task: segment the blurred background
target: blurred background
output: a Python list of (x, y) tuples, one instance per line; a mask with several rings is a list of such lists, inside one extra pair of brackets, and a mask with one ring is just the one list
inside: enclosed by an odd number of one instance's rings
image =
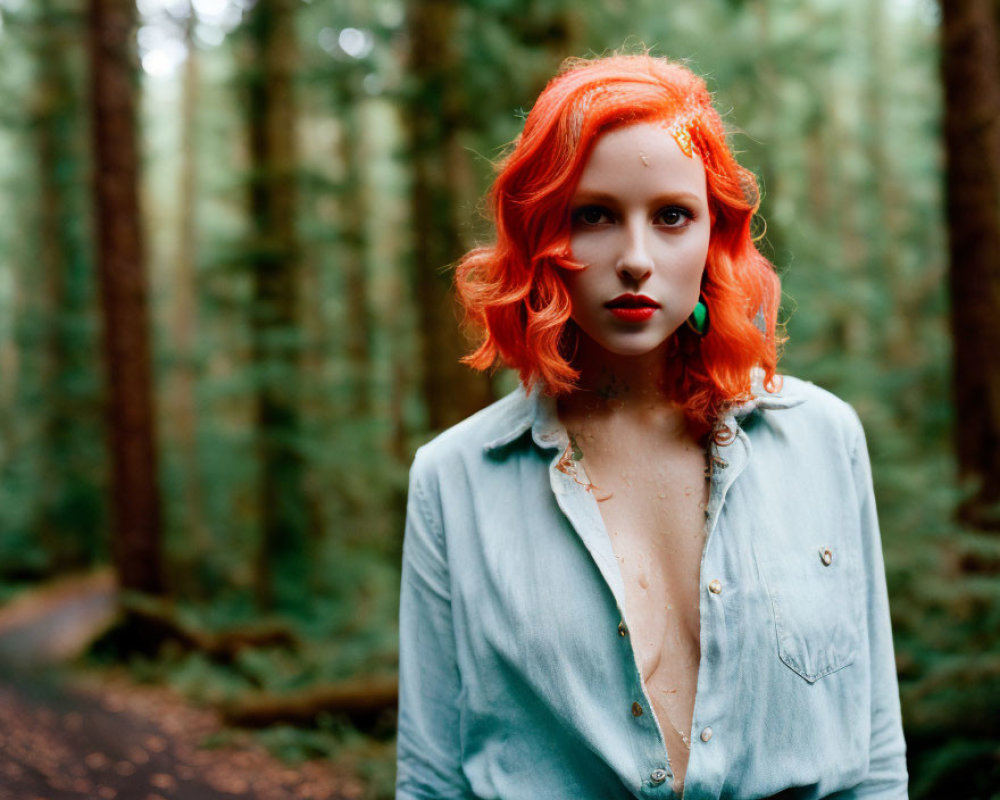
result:
[[(0, 742), (0, 783), (61, 797), (145, 797), (123, 783), (102, 785), (100, 758), (73, 750), (72, 733), (107, 711), (136, 725), (182, 719), (143, 750), (155, 762), (183, 730), (198, 731), (194, 746), (261, 751), (287, 779), (271, 785), (244, 763), (223, 796), (391, 798), (399, 567), (408, 465), (419, 443), (517, 385), (511, 375), (477, 376), (456, 363), (465, 348), (449, 288), (449, 264), (490, 234), (480, 198), (536, 95), (564, 58), (643, 48), (687, 62), (712, 88), (742, 163), (758, 174), (763, 191), (760, 246), (782, 275), (788, 341), (780, 368), (829, 388), (855, 405), (867, 429), (883, 532), (914, 798), (1000, 798), (1000, 108), (1000, 4), (993, 0), (607, 0), (599, 4), (544, 0), (0, 0), (0, 698), (21, 720), (2, 719), (7, 732), (49, 723), (66, 763), (85, 763), (68, 785), (61, 766), (32, 773), (26, 757)], [(123, 750), (114, 781), (143, 775), (144, 758)], [(109, 723), (106, 753), (136, 733)], [(182, 721), (205, 710), (220, 713), (202, 729)], [(201, 764), (188, 777), (223, 792)], [(202, 797), (161, 780), (162, 796)]]

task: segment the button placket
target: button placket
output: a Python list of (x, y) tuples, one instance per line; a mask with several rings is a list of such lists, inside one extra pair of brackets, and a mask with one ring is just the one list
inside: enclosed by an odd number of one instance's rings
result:
[[(751, 458), (750, 441), (735, 419), (729, 419), (729, 425), (734, 434), (732, 439), (726, 446), (725, 466), (719, 465), (712, 472), (703, 560), (702, 586), (705, 593), (701, 595), (702, 625), (710, 625), (710, 648), (720, 654), (727, 642), (725, 620), (725, 603), (722, 598), (726, 586), (720, 578), (711, 577), (716, 570), (725, 573), (722, 563), (712, 556), (719, 556), (712, 548), (718, 544), (713, 541), (723, 516), (724, 508), (733, 485), (744, 471)], [(707, 668), (699, 674), (695, 711), (695, 719), (704, 714), (711, 718), (716, 712), (713, 688), (722, 678), (717, 661), (715, 664), (702, 664)], [(692, 741), (708, 744), (715, 734), (710, 725), (693, 726)], [(712, 443), (712, 454), (718, 456), (719, 445)], [(734, 583), (726, 591), (733, 590)], [(703, 626), (703, 636), (707, 633)]]

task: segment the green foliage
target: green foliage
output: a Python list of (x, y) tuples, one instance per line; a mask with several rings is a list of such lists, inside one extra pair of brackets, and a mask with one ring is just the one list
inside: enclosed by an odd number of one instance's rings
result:
[(104, 463), (99, 412), (99, 374), (93, 358), (98, 334), (85, 179), (88, 169), (82, 76), (84, 25), (79, 1), (45, 0), (7, 11), (0, 41), (0, 94), (4, 102), (0, 188), (3, 195), (4, 311), (3, 410), (0, 494), (7, 495), (0, 511), (0, 530), (11, 534), (0, 538), (1, 574), (42, 576), (90, 564), (105, 555)]

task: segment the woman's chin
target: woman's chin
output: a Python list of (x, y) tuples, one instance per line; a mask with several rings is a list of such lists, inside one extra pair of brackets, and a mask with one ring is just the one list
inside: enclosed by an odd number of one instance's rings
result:
[(629, 362), (663, 355), (669, 347), (673, 334), (669, 336), (660, 336), (652, 337), (641, 334), (633, 336), (608, 337), (601, 340), (596, 340), (589, 336), (585, 336), (577, 355), (584, 360), (612, 361), (619, 360)]

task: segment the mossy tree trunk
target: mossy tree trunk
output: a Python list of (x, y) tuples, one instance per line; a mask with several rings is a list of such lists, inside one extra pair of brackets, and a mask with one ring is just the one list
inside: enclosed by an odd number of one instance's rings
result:
[(211, 546), (204, 516), (204, 501), (198, 451), (197, 381), (199, 372), (199, 358), (197, 350), (198, 308), (197, 277), (198, 242), (198, 190), (196, 140), (198, 121), (200, 57), (194, 35), (196, 16), (193, 3), (188, 2), (188, 18), (184, 22), (184, 39), (188, 54), (181, 73), (180, 123), (180, 163), (177, 187), (179, 214), (174, 254), (170, 316), (171, 343), (174, 350), (174, 366), (167, 396), (170, 404), (169, 424), (178, 447), (182, 469), (183, 524), (193, 545), (192, 554), (195, 560), (203, 560)]
[(261, 609), (292, 610), (304, 601), (301, 585), (308, 573), (307, 536), (307, 505), (301, 449), (299, 287), (300, 252), (296, 226), (296, 170), (294, 70), (297, 54), (294, 26), (295, 0), (258, 0), (247, 21), (248, 59), (244, 67), (248, 88), (247, 108), (251, 166), (250, 204), (255, 240), (252, 250), (253, 290), (252, 324), (253, 366), (256, 376), (256, 424), (260, 474), (261, 540), (257, 561), (257, 597)]

